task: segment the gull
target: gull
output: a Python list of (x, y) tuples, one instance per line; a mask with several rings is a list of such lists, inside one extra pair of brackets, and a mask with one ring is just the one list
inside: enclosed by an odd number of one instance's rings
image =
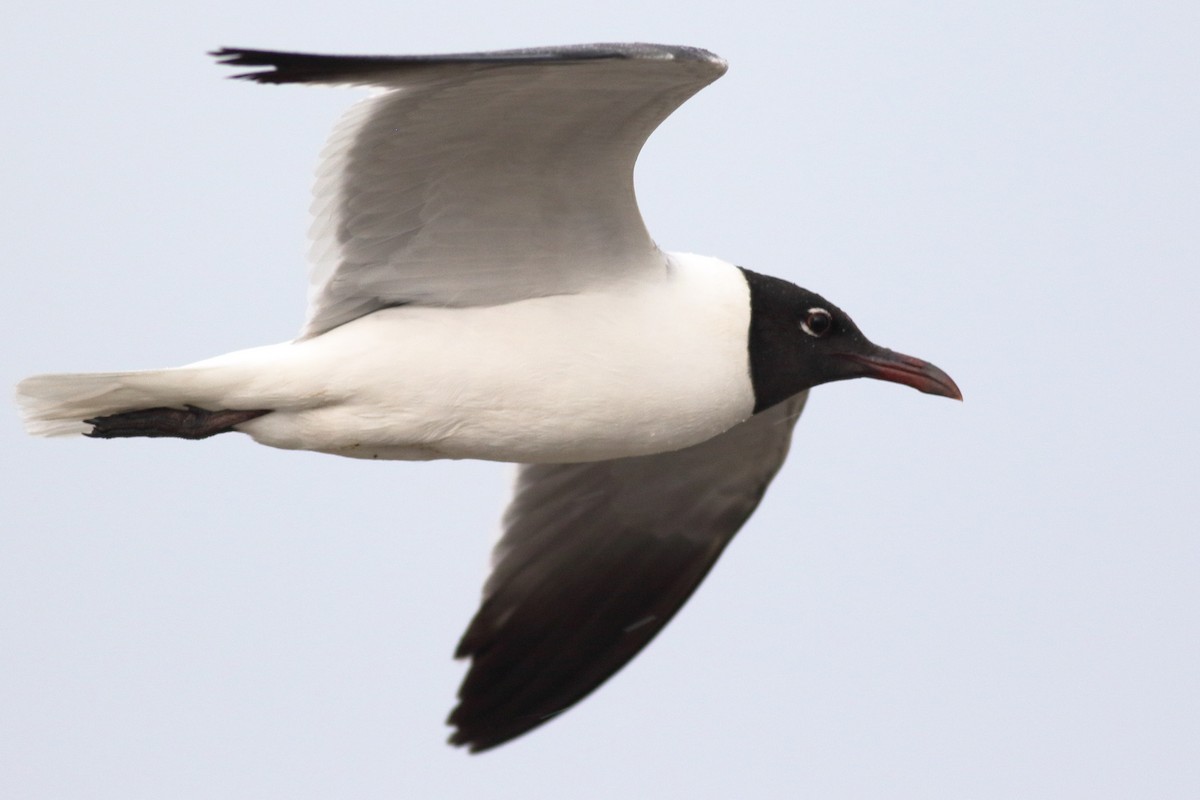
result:
[(648, 44), (598, 44), (434, 56), (338, 56), (223, 48), (212, 53), (222, 64), (251, 69), (234, 77), (265, 84), (327, 84), (371, 87), (373, 94), (350, 109), (332, 133), (316, 178), (308, 315), (298, 338), (162, 370), (34, 376), (18, 384), (17, 398), (30, 434), (201, 439), (236, 430), (265, 445), (371, 459), (484, 459), (521, 464), (478, 609), (455, 653), (471, 662), (449, 720), (452, 743), (482, 752), (526, 733), (584, 698), (635, 656), (680, 609), (754, 510), (786, 457), (794, 424), (813, 385), (863, 376), (903, 384), (927, 393), (962, 399), (954, 382), (937, 366), (872, 344), (846, 313), (816, 293), (716, 258), (659, 250), (644, 226), (634, 195), (633, 166), (648, 135), (680, 105), (727, 70), (725, 61), (700, 48)]

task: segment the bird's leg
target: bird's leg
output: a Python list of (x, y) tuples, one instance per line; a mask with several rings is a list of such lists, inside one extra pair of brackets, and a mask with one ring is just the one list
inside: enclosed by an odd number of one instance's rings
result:
[(221, 410), (211, 411), (187, 404), (183, 409), (160, 407), (126, 412), (92, 418), (83, 421), (94, 426), (87, 436), (99, 438), (148, 437), (170, 437), (186, 439), (202, 439), (219, 434), (233, 431), (235, 426), (268, 413), (271, 410)]

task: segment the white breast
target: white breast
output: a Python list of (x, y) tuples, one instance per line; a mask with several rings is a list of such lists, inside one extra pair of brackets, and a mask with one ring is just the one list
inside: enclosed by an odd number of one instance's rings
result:
[(227, 366), (255, 376), (226, 398), (232, 407), (253, 407), (269, 398), (276, 411), (240, 427), (262, 444), (373, 458), (474, 458), (531, 463), (595, 460), (673, 450), (706, 440), (750, 416), (754, 403), (748, 360), (749, 291), (739, 269), (717, 259), (672, 254), (665, 280), (618, 286), (603, 292), (536, 298), (492, 307), (442, 308), (407, 306), (380, 310), (311, 339), (232, 354), (203, 363), (205, 367)]

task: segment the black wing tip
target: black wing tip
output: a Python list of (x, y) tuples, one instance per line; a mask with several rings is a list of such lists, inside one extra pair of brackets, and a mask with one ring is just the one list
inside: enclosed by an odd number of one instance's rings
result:
[(456, 729), (447, 737), (447, 743), (455, 747), (463, 748), (472, 755), (484, 752), (505, 743), (527, 731), (527, 728), (503, 735), (485, 725), (474, 724), (462, 718), (464, 709), (461, 703), (450, 712), (445, 724)]
[(462, 729), (456, 729), (447, 739), (447, 743), (452, 746), (461, 748), (471, 755), (483, 753), (505, 743), (519, 734), (499, 739), (486, 738), (483, 734), (473, 735)]
[[(479, 697), (463, 696), (467, 685), (464, 680), (464, 686), (460, 688), (458, 702), (446, 718), (445, 724), (455, 729), (446, 740), (449, 745), (466, 749), (470, 754), (477, 754), (496, 748), (533, 730), (558, 714), (554, 713), (544, 715), (516, 714), (496, 715), (487, 696)], [(468, 653), (455, 658), (473, 658), (475, 653)]]
[(493, 749), (509, 741), (509, 739), (505, 739), (498, 741), (473, 741), (460, 731), (457, 731), (447, 738), (447, 743), (455, 747), (461, 748), (466, 751), (469, 755), (477, 755)]
[[(269, 57), (277, 54), (266, 51), (236, 48), (221, 47), (215, 50), (209, 51), (207, 55), (214, 57), (220, 66), (243, 67), (275, 67), (275, 62)], [(228, 76), (232, 79), (243, 80), (249, 80), (262, 83), (271, 83), (274, 71), (246, 72)]]
[(301, 83), (328, 80), (345, 71), (331, 70), (332, 62), (350, 60), (345, 57), (317, 55), (280, 51), (222, 47), (207, 53), (215, 58), (221, 66), (263, 68), (259, 71), (243, 72), (228, 76), (232, 79), (268, 84)]
[[(496, 682), (511, 671), (503, 668), (498, 676), (479, 663), (490, 648), (482, 638), (477, 617), (464, 635), (455, 654), (457, 660), (471, 659), (472, 664), (458, 691), (458, 701), (444, 723), (456, 729), (446, 740), (453, 746), (465, 748), (471, 754), (483, 753), (525, 735), (569, 709), (603, 683), (604, 679), (580, 692), (574, 693), (563, 702), (560, 693), (553, 704), (544, 702), (547, 684), (542, 684), (532, 703), (527, 701), (516, 708), (497, 708), (498, 700)], [(556, 681), (547, 685), (552, 689), (561, 688)], [(499, 696), (508, 700), (515, 699), (506, 693)], [(617, 670), (605, 672), (605, 679)]]
[(541, 716), (508, 719), (499, 724), (489, 719), (475, 720), (468, 719), (465, 706), (461, 703), (449, 715), (446, 724), (456, 729), (447, 739), (447, 743), (453, 746), (464, 748), (471, 755), (483, 753), (505, 744), (530, 732), (561, 713), (557, 712)]
[(328, 55), (243, 48), (222, 47), (209, 52), (222, 66), (266, 68), (262, 70), (235, 74), (230, 78), (268, 84), (357, 82), (386, 71), (402, 68), (444, 66), (449, 64), (482, 65), (495, 64), (573, 62), (601, 60), (644, 60), (704, 62), (724, 71), (727, 63), (711, 52), (697, 47), (640, 43), (603, 43), (441, 55), (379, 56)]

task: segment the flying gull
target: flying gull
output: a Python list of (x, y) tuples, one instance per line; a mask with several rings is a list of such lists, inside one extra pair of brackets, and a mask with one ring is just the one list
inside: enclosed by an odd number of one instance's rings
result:
[(18, 386), (18, 399), (30, 434), (200, 439), (236, 430), (265, 445), (371, 459), (487, 459), (521, 464), (479, 608), (455, 654), (472, 661), (449, 719), (452, 743), (484, 751), (533, 729), (589, 694), (638, 653), (677, 612), (757, 505), (784, 459), (809, 387), (862, 376), (900, 383), (927, 393), (962, 399), (952, 379), (932, 364), (873, 345), (843, 311), (812, 291), (714, 258), (659, 250), (643, 225), (633, 189), (633, 167), (644, 141), (671, 112), (726, 71), (726, 62), (701, 48), (639, 44), (600, 44), (438, 56), (362, 57), (229, 49), (214, 52), (221, 63), (254, 70), (233, 77), (269, 84), (350, 84), (376, 90), (347, 113), (333, 132), (316, 179), (308, 316), (299, 338), (164, 370), (29, 377)]

